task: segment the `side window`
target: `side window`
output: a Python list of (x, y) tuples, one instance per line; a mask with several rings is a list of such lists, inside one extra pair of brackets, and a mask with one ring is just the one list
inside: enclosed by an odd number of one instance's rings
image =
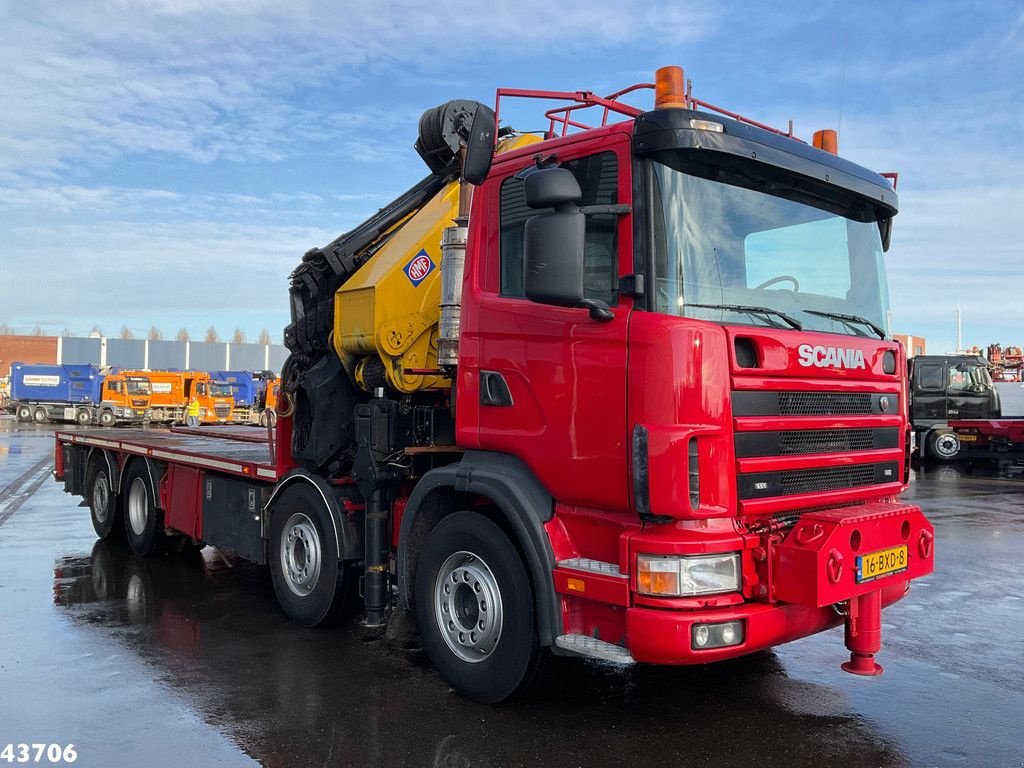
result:
[(954, 367), (949, 367), (949, 373), (948, 386), (950, 390), (957, 390), (961, 391), (969, 389), (971, 384), (970, 377), (968, 372), (959, 370)]
[(117, 393), (121, 392), (121, 380), (115, 380), (109, 383), (109, 388), (111, 392)]
[(935, 365), (922, 365), (918, 370), (918, 385), (920, 390), (935, 391), (943, 391), (945, 388), (943, 366)]
[[(523, 228), (528, 217), (544, 211), (529, 208), (525, 203), (524, 181), (511, 177), (502, 182), (500, 193), (500, 292), (502, 296), (524, 297)], [(611, 215), (590, 215), (586, 220), (584, 259), (584, 293), (587, 298), (599, 299), (613, 305), (617, 302), (617, 241), (618, 217)], [(618, 168), (617, 158), (612, 151), (565, 162), (562, 166), (573, 172), (580, 184), (582, 195), (581, 205), (617, 204)]]

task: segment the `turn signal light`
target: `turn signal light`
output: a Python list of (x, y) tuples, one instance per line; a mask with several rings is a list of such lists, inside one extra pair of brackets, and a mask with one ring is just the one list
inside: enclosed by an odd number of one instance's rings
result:
[(655, 109), (672, 108), (686, 108), (686, 96), (684, 72), (680, 66), (667, 66), (657, 69), (655, 75)]

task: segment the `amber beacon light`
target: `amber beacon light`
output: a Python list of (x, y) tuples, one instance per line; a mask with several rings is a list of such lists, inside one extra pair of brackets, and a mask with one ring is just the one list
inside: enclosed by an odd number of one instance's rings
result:
[(813, 137), (813, 146), (826, 152), (836, 155), (838, 154), (838, 144), (837, 131), (830, 129), (815, 131)]
[(670, 108), (686, 108), (686, 94), (684, 72), (680, 66), (667, 66), (657, 69), (655, 75), (655, 109)]

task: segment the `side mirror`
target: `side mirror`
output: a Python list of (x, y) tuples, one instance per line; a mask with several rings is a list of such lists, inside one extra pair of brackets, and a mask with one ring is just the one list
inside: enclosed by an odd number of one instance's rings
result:
[(455, 100), (425, 111), (420, 118), (418, 139), (415, 144), (415, 149), (433, 173), (439, 176), (447, 176), (458, 172), (469, 184), (480, 185), (486, 177), (491, 165), (494, 149), (496, 119), (494, 111), (479, 102), (464, 100)]
[(582, 197), (578, 182), (571, 172), (562, 168), (537, 169), (525, 178), (524, 190), (527, 204), (532, 208), (555, 208), (554, 212), (536, 214), (527, 220), (524, 226), (525, 294), (531, 301), (549, 305), (589, 309), (594, 320), (610, 321), (614, 316), (606, 303), (584, 297), (584, 258), (585, 216), (577, 205)]

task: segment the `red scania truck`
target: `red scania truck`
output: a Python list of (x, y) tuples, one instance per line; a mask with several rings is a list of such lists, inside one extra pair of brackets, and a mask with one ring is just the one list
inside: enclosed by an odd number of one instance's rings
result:
[[(933, 568), (933, 529), (917, 507), (898, 500), (908, 481), (909, 433), (905, 355), (886, 334), (887, 296), (883, 264), (898, 200), (889, 180), (836, 156), (834, 133), (816, 133), (813, 144), (696, 99), (678, 67), (660, 69), (656, 80), (602, 98), (590, 92), (498, 91), (495, 110), (470, 100), (450, 102), (423, 114), (416, 147), (432, 174), (355, 230), (307, 253), (291, 277), (291, 314), (277, 428), (266, 442), (249, 435), (78, 431), (57, 434), (57, 477), (69, 492), (86, 496), (100, 537), (123, 530), (136, 553), (152, 553), (168, 540), (212, 544), (269, 566), (280, 605), (301, 626), (318, 625), (332, 616), (358, 580), (367, 625), (382, 626), (399, 611), (414, 610), (425, 651), (442, 676), (463, 694), (484, 701), (501, 701), (531, 681), (550, 652), (625, 663), (694, 664), (741, 656), (845, 623), (849, 672), (877, 675), (882, 610)], [(543, 137), (501, 128), (501, 110), (512, 99), (553, 99)], [(625, 102), (643, 88), (654, 89), (654, 109), (644, 111)]]

